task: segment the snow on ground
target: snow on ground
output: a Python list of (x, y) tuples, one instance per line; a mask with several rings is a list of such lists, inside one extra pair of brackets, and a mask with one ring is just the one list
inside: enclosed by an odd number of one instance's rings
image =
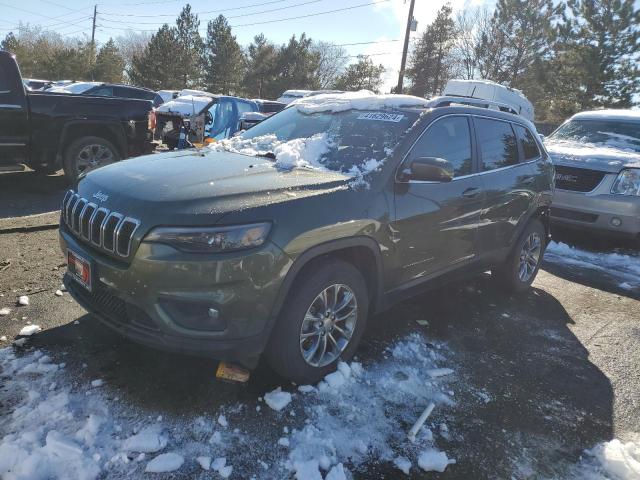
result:
[(635, 434), (632, 441), (623, 442), (618, 439), (614, 439), (610, 441), (601, 443), (586, 451), (582, 459), (571, 474), (571, 478), (577, 480), (636, 480), (640, 479), (640, 435)]
[(640, 289), (640, 255), (635, 255), (616, 253), (597, 253), (575, 248), (563, 243), (551, 242), (547, 248), (544, 256), (544, 260), (549, 263), (565, 265), (571, 265), (607, 273), (620, 281), (619, 287), (628, 290)]
[[(259, 399), (252, 405), (227, 405), (207, 415), (175, 418), (129, 405), (110, 390), (108, 383), (99, 388), (88, 388), (91, 379), (82, 380), (65, 365), (43, 351), (0, 349), (0, 404), (3, 408), (0, 424), (0, 477), (9, 480), (63, 478), (79, 479), (141, 477), (147, 472), (172, 472), (180, 478), (193, 478), (211, 469), (224, 478), (293, 478), (336, 480), (352, 478), (352, 472), (365, 469), (373, 462), (391, 470), (417, 472), (418, 468), (441, 470), (451, 464), (451, 452), (441, 452), (437, 445), (442, 434), (437, 417), (441, 411), (455, 404), (448, 383), (456, 378), (455, 374), (431, 379), (427, 371), (446, 367), (450, 353), (443, 345), (428, 343), (420, 334), (411, 334), (388, 347), (381, 360), (366, 365), (341, 363), (337, 371), (315, 386), (290, 387), (265, 393), (264, 399), (272, 408), (256, 411)], [(407, 439), (407, 431), (430, 402), (436, 405), (435, 411), (418, 434), (415, 444)]]

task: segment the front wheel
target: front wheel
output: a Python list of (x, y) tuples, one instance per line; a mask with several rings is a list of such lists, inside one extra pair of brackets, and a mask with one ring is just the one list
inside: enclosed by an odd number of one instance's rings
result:
[(81, 173), (87, 172), (95, 169), (115, 162), (119, 160), (120, 156), (114, 145), (106, 139), (92, 136), (88, 136), (77, 139), (70, 144), (65, 151), (63, 161), (63, 165), (65, 174), (70, 180), (75, 181)]
[(282, 376), (297, 383), (314, 383), (335, 369), (338, 362), (350, 360), (355, 352), (365, 329), (367, 319), (369, 299), (366, 284), (362, 276), (354, 266), (346, 262), (338, 260), (329, 260), (323, 265), (315, 263), (305, 272), (300, 280), (296, 279), (297, 286), (290, 293), (276, 325), (272, 332), (266, 354), (267, 360), (274, 370)]
[(545, 228), (539, 220), (533, 219), (529, 223), (514, 246), (514, 248), (507, 258), (505, 263), (491, 270), (493, 277), (506, 289), (515, 293), (520, 293), (526, 291), (534, 281), (540, 267), (546, 245), (545, 238)]

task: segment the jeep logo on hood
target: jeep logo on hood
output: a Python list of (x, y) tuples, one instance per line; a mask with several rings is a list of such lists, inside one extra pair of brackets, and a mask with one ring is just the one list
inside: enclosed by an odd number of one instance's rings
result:
[(109, 196), (110, 195), (105, 194), (100, 191), (98, 192), (93, 194), (92, 197), (99, 200), (99, 201), (104, 202), (108, 200)]

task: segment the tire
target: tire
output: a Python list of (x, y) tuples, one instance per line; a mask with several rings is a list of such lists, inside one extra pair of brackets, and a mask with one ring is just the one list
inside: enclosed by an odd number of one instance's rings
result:
[[(366, 283), (359, 271), (352, 264), (339, 260), (327, 260), (324, 264), (314, 263), (315, 268), (308, 268), (301, 278), (296, 278), (295, 286), (289, 293), (276, 325), (273, 330), (265, 353), (268, 363), (281, 376), (299, 384), (316, 382), (335, 369), (339, 361), (348, 361), (353, 357), (366, 327), (369, 299)], [(337, 317), (346, 317), (346, 319), (335, 321), (325, 316), (320, 319), (317, 311), (322, 310), (322, 302), (319, 296), (328, 288), (331, 297), (337, 291)], [(331, 334), (317, 335), (309, 332), (328, 330)], [(325, 341), (327, 350), (324, 357), (320, 355)], [(350, 333), (349, 339), (342, 335), (340, 331)], [(347, 302), (349, 291), (353, 296), (352, 301)], [(302, 334), (309, 334), (303, 341)], [(311, 353), (317, 344), (315, 354)], [(306, 353), (307, 359), (303, 356), (303, 349)], [(332, 303), (331, 299), (326, 303)]]
[[(496, 281), (506, 290), (515, 293), (522, 293), (528, 290), (530, 286), (535, 279), (541, 264), (546, 244), (546, 236), (545, 229), (541, 222), (537, 219), (532, 219), (528, 224), (516, 242), (513, 249), (503, 264), (492, 269), (491, 272)], [(539, 245), (535, 247), (536, 241), (539, 241)]]
[(71, 181), (76, 181), (80, 174), (120, 160), (120, 156), (117, 150), (113, 144), (104, 138), (92, 136), (87, 136), (74, 140), (66, 149), (63, 158), (63, 166), (65, 174)]

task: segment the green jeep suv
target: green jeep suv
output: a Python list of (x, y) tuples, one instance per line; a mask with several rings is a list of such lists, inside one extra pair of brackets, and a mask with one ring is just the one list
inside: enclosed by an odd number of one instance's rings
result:
[(69, 262), (64, 284), (76, 300), (104, 323), (132, 340), (152, 347), (238, 362), (252, 369), (262, 353), (277, 372), (296, 382), (315, 381), (334, 369), (338, 361), (353, 356), (367, 324), (368, 316), (424, 289), (455, 277), (489, 270), (503, 286), (516, 293), (527, 289), (536, 275), (549, 235), (548, 213), (553, 191), (553, 168), (532, 124), (516, 115), (473, 107), (452, 106), (427, 109), (425, 99), (394, 95), (381, 96), (362, 92), (347, 94), (327, 94), (302, 99), (236, 137), (203, 148), (158, 154), (123, 161), (89, 173), (65, 196), (61, 214), (60, 245)]

